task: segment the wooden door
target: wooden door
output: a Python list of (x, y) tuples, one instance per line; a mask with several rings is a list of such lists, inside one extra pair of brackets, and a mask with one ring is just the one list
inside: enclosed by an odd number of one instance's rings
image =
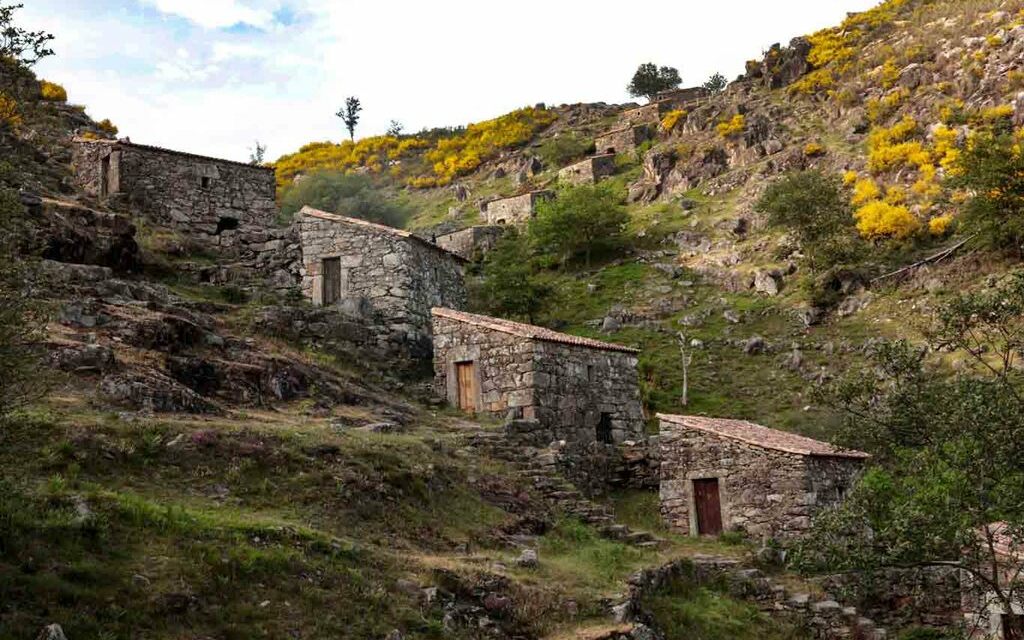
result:
[(1024, 640), (1024, 615), (1005, 614), (1002, 616), (1003, 636), (1004, 640)]
[(477, 408), (476, 405), (476, 382), (474, 362), (460, 362), (455, 364), (458, 405), (459, 409), (469, 412), (475, 412)]
[(694, 499), (694, 507), (696, 511), (697, 529), (698, 535), (707, 536), (716, 536), (721, 534), (723, 530), (719, 486), (718, 479), (701, 479), (693, 481)]
[(326, 306), (337, 302), (341, 296), (341, 275), (340, 258), (328, 258), (323, 260), (322, 265), (323, 272), (322, 287), (322, 304)]

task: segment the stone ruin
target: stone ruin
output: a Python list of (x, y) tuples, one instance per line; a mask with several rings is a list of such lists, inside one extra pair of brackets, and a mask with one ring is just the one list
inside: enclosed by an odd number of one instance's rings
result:
[(616, 169), (615, 154), (605, 154), (593, 156), (575, 164), (563, 168), (558, 172), (559, 182), (570, 185), (595, 184), (604, 178), (613, 175)]
[(431, 308), (437, 306), (460, 308), (465, 307), (467, 296), (463, 276), (464, 259), (412, 233), (383, 225), (320, 211), (307, 206), (299, 212), (297, 221), (302, 248), (302, 293), (316, 305), (345, 308), (348, 312), (365, 316), (378, 335), (377, 341), (382, 349), (404, 351), (417, 358), (429, 358), (431, 351)]
[(651, 138), (651, 132), (648, 125), (629, 125), (624, 127), (607, 132), (595, 138), (596, 154), (601, 155), (626, 153), (635, 151), (639, 145)]
[(491, 226), (486, 225), (471, 227), (436, 237), (434, 241), (440, 247), (471, 262), (481, 260), (485, 254), (493, 248), (504, 232), (505, 227), (498, 225)]
[(520, 195), (492, 200), (482, 205), (482, 214), (489, 225), (521, 224), (529, 221), (536, 213), (536, 206), (540, 201), (553, 198), (553, 192), (546, 190), (537, 190)]
[(194, 269), (197, 281), (215, 283), (260, 281), (274, 288), (285, 289), (294, 286), (298, 246), (288, 227), (277, 223), (275, 172), (269, 168), (117, 140), (74, 138), (72, 146), (72, 171), (77, 189), (103, 206), (116, 210), (129, 212), (175, 232), (190, 253), (207, 253), (218, 257), (218, 266), (178, 264), (181, 269)]
[(741, 531), (755, 538), (782, 540), (798, 536), (810, 529), (812, 517), (821, 510), (842, 500), (860, 472), (868, 454), (839, 448), (820, 441), (738, 420), (659, 414), (660, 426), (659, 440), (661, 465), (660, 494), (662, 515), (674, 530), (687, 535), (716, 535), (726, 531)]
[(644, 428), (637, 370), (637, 351), (631, 348), (555, 332), (544, 328), (437, 307), (433, 315), (435, 391), (454, 406), (471, 413), (531, 422), (538, 433), (531, 434), (544, 443), (555, 441), (617, 443), (642, 437)]

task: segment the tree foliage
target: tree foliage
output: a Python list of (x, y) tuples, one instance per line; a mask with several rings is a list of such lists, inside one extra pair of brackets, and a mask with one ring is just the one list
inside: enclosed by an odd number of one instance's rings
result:
[(962, 227), (969, 233), (975, 233), (983, 244), (993, 249), (1014, 251), (1020, 254), (1024, 253), (1024, 159), (1019, 142), (1011, 133), (978, 133), (960, 156), (959, 167), (961, 174), (953, 180), (953, 185), (967, 190), (975, 195), (967, 202), (962, 217)]
[(1024, 274), (1016, 273), (992, 288), (960, 295), (939, 310), (934, 325), (924, 334), (932, 350), (953, 353), (965, 363), (956, 376), (930, 366), (926, 349), (903, 342), (881, 345), (874, 354), (875, 366), (850, 375), (828, 389), (831, 398), (847, 417), (841, 433), (841, 443), (873, 453), (873, 465), (841, 506), (818, 517), (813, 534), (795, 556), (804, 568), (861, 572), (887, 567), (917, 567), (949, 563), (962, 569), (1007, 606), (1024, 603), (1024, 582), (1017, 573), (994, 571), (996, 530), (1020, 543), (1024, 538), (1024, 383), (1016, 367), (1024, 346)]
[(677, 68), (665, 66), (658, 67), (655, 63), (644, 63), (639, 66), (627, 88), (630, 96), (635, 97), (645, 97), (652, 101), (659, 92), (677, 88), (682, 81)]
[(354, 133), (359, 121), (362, 109), (360, 101), (356, 96), (350, 96), (345, 99), (345, 105), (334, 115), (341, 118), (350, 136), (350, 140), (354, 141)]
[(385, 197), (373, 187), (373, 183), (368, 177), (335, 171), (320, 171), (304, 177), (286, 189), (281, 200), (282, 213), (290, 216), (306, 205), (325, 211), (399, 227), (403, 226), (410, 214), (405, 207)]
[(259, 140), (255, 140), (254, 143), (254, 147), (250, 149), (250, 165), (259, 166), (264, 164), (267, 149), (266, 145), (261, 144)]
[(28, 31), (17, 26), (14, 21), (14, 15), (16, 11), (23, 8), (23, 4), (0, 5), (0, 56), (12, 58), (30, 67), (43, 58), (53, 55), (54, 51), (49, 48), (49, 43), (54, 39), (53, 35), (43, 31)]
[(852, 231), (854, 220), (850, 206), (843, 192), (840, 179), (836, 176), (827, 175), (819, 171), (805, 171), (787, 175), (770, 185), (755, 205), (756, 210), (766, 215), (770, 225), (786, 229), (797, 238), (806, 257), (813, 269), (824, 269), (855, 257), (859, 244)]
[(500, 316), (522, 318), (532, 323), (536, 314), (542, 309), (544, 300), (551, 290), (540, 279), (537, 268), (532, 257), (528, 239), (513, 228), (509, 228), (493, 249), (487, 256), (483, 269), (483, 276), (480, 286), (480, 297), (486, 311)]
[(390, 137), (397, 138), (401, 137), (404, 130), (404, 126), (399, 120), (392, 119), (390, 122), (385, 134), (386, 136)]
[(593, 254), (614, 250), (621, 246), (628, 216), (615, 189), (606, 183), (594, 185), (582, 185), (561, 190), (556, 198), (538, 203), (536, 217), (531, 220), (529, 227), (529, 236), (536, 251), (541, 255), (553, 258), (563, 265), (576, 258), (583, 258), (585, 265), (589, 268)]
[[(23, 207), (16, 191), (3, 185), (0, 180), (0, 418), (34, 396), (39, 389), (38, 369), (40, 329), (45, 323), (39, 306), (25, 285), (29, 267), (18, 245), (27, 234), (23, 215)], [(0, 173), (7, 172), (0, 166)]]
[(709, 79), (703, 83), (702, 87), (713, 94), (721, 93), (728, 85), (728, 80), (723, 74), (716, 72)]

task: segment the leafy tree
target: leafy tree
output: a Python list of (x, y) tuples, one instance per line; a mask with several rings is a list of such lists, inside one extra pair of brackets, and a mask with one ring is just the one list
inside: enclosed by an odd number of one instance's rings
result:
[(354, 133), (360, 118), (360, 113), (362, 109), (360, 101), (356, 96), (350, 96), (345, 99), (345, 105), (335, 115), (342, 119), (344, 124), (350, 135), (350, 139), (354, 141)]
[(766, 215), (770, 225), (783, 228), (796, 236), (812, 268), (827, 268), (838, 263), (854, 259), (860, 247), (854, 231), (854, 219), (850, 205), (842, 190), (840, 179), (836, 176), (827, 175), (819, 171), (804, 171), (790, 174), (771, 184), (755, 205), (755, 210)]
[(282, 213), (290, 216), (306, 205), (325, 211), (399, 227), (403, 226), (408, 217), (409, 213), (405, 207), (382, 196), (380, 191), (375, 189), (371, 180), (365, 176), (348, 174), (338, 171), (321, 171), (302, 177), (287, 188), (281, 198)]
[(721, 93), (728, 85), (728, 81), (723, 74), (716, 72), (701, 86), (708, 91), (713, 94)]
[(514, 228), (509, 228), (504, 235), (487, 255), (483, 268), (482, 278), (479, 291), (483, 307), (489, 312), (501, 316), (517, 318), (523, 318), (532, 323), (536, 315), (543, 307), (544, 300), (550, 292), (550, 288), (540, 281), (535, 264), (531, 257), (529, 241)]
[(678, 70), (672, 67), (665, 66), (659, 67), (653, 63), (644, 63), (639, 66), (627, 88), (630, 96), (635, 97), (646, 97), (650, 100), (654, 99), (659, 92), (677, 88), (682, 82)]
[(250, 164), (256, 166), (264, 164), (267, 147), (256, 140), (254, 143), (254, 147), (250, 149)]
[[(16, 191), (3, 185), (0, 175), (0, 418), (34, 396), (40, 389), (38, 372), (40, 328), (46, 324), (40, 308), (24, 284), (29, 269), (17, 243), (27, 235), (23, 217), (23, 207)], [(6, 174), (8, 169), (0, 166), (0, 174)]]
[(540, 255), (554, 258), (563, 266), (575, 258), (583, 257), (585, 266), (589, 268), (593, 254), (617, 249), (622, 245), (628, 216), (617, 191), (606, 183), (594, 185), (584, 185), (562, 189), (556, 198), (538, 203), (536, 217), (531, 220), (528, 231), (532, 244)]
[(959, 296), (939, 310), (934, 325), (925, 334), (929, 347), (964, 358), (962, 372), (952, 376), (929, 365), (926, 350), (904, 342), (882, 345), (875, 354), (875, 367), (854, 373), (828, 388), (829, 395), (846, 416), (840, 442), (873, 453), (873, 464), (841, 506), (818, 517), (812, 534), (796, 553), (797, 563), (808, 569), (862, 573), (888, 567), (923, 567), (943, 565), (959, 567), (1006, 608), (1024, 603), (1024, 581), (1015, 566), (1008, 572), (999, 570), (995, 552), (1001, 536), (1024, 543), (1024, 384), (1015, 362), (1024, 347), (1024, 273), (1013, 274), (997, 286)]
[(54, 39), (53, 35), (43, 31), (30, 32), (15, 25), (14, 20), (14, 12), (23, 8), (24, 4), (0, 5), (0, 56), (12, 58), (30, 67), (43, 58), (53, 55), (54, 51), (47, 44)]
[(962, 215), (962, 226), (966, 232), (976, 234), (981, 243), (992, 249), (1013, 251), (1024, 258), (1024, 158), (1018, 142), (1011, 133), (979, 133), (963, 152), (959, 165), (962, 174), (952, 180), (954, 186), (967, 190), (975, 195), (967, 203)]
[(403, 125), (399, 120), (391, 120), (388, 128), (385, 135), (397, 138), (401, 136), (404, 129)]

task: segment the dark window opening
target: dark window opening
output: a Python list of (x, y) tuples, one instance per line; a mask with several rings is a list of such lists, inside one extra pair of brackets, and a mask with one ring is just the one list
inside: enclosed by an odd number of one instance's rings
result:
[(101, 159), (100, 191), (100, 197), (106, 197), (109, 192), (109, 177), (111, 164), (110, 157), (108, 156)]
[(594, 371), (595, 371), (594, 365), (587, 365), (586, 370), (587, 381), (592, 383), (595, 379), (595, 375)]
[(239, 220), (233, 217), (223, 216), (219, 218), (216, 230), (214, 235), (219, 235), (224, 231), (231, 231), (239, 229)]
[(209, 177), (205, 177), (205, 176), (201, 178), (201, 188), (206, 189), (210, 188), (211, 182), (211, 178)]
[(612, 416), (608, 413), (602, 413), (596, 429), (596, 437), (598, 442), (606, 444), (613, 444), (614, 442), (612, 431)]

